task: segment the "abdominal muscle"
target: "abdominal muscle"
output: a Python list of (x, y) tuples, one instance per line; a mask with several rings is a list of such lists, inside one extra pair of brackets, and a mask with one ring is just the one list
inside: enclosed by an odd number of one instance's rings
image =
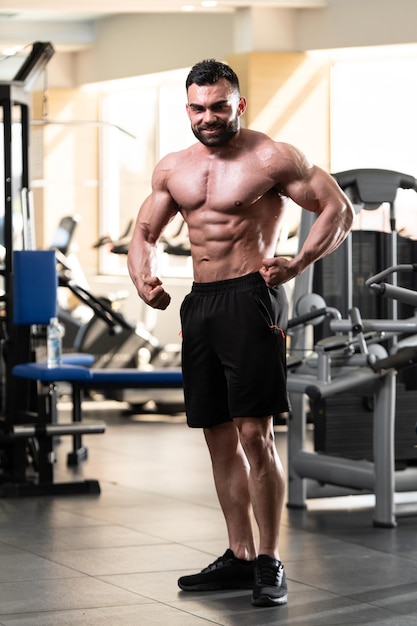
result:
[(194, 280), (197, 282), (212, 282), (234, 278), (258, 271), (261, 266), (261, 260), (264, 256), (257, 254), (252, 254), (247, 250), (240, 251), (238, 246), (229, 247), (222, 244), (214, 246), (206, 246), (204, 250), (200, 250), (198, 246), (192, 246), (193, 266)]
[(254, 206), (242, 211), (241, 215), (234, 215), (226, 212), (198, 209), (184, 216), (188, 226), (193, 264), (194, 280), (198, 282), (211, 282), (235, 278), (260, 270), (263, 257), (274, 257), (277, 242), (279, 225), (282, 210), (275, 205), (274, 211), (266, 211), (261, 199)]

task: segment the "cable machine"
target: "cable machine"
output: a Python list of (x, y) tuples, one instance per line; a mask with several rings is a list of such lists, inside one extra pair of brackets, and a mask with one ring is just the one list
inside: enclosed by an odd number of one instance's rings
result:
[(23, 412), (27, 407), (28, 399), (33, 391), (28, 381), (17, 379), (11, 375), (12, 367), (18, 363), (31, 360), (30, 326), (17, 328), (13, 322), (13, 250), (30, 250), (35, 248), (34, 220), (29, 173), (29, 131), (31, 90), (55, 51), (50, 43), (36, 42), (27, 56), (23, 57), (19, 67), (14, 67), (10, 80), (0, 82), (0, 122), (1, 126), (0, 151), (2, 161), (3, 177), (0, 199), (2, 230), (0, 242), (4, 250), (4, 261), (1, 271), (3, 282), (1, 329), (0, 337), (2, 352), (1, 366), (2, 372), (0, 437), (0, 484), (4, 481), (20, 483), (25, 481), (26, 451), (26, 440), (12, 440), (8, 435), (11, 425), (18, 423)]

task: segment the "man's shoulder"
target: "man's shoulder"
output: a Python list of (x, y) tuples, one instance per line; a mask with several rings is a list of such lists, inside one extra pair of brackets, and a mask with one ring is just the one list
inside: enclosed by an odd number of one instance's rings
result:
[(284, 161), (293, 160), (300, 154), (299, 150), (293, 145), (280, 141), (275, 140), (266, 134), (261, 132), (249, 129), (246, 129), (244, 134), (242, 135), (248, 147), (262, 159), (268, 158), (277, 163)]
[(192, 145), (181, 150), (168, 153), (162, 157), (157, 165), (158, 168), (165, 169), (170, 169), (173, 167), (178, 167), (178, 165), (192, 158), (196, 148), (195, 144)]
[(242, 137), (247, 141), (250, 142), (255, 146), (262, 148), (270, 149), (275, 151), (284, 153), (291, 152), (297, 149), (290, 144), (280, 141), (274, 139), (265, 133), (254, 129), (249, 129), (245, 128), (241, 130)]

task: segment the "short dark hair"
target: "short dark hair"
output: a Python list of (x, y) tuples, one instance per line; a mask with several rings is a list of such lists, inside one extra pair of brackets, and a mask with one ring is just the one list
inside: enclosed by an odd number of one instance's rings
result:
[(206, 59), (195, 64), (191, 69), (186, 80), (186, 87), (187, 91), (191, 84), (196, 84), (200, 86), (214, 84), (220, 80), (225, 79), (235, 88), (240, 91), (239, 81), (238, 77), (231, 67), (224, 63), (216, 61), (215, 59)]

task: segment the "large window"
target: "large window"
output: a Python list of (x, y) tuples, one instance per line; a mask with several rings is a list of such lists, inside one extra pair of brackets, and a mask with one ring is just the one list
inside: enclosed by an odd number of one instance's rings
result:
[[(113, 239), (120, 237), (125, 231), (129, 223), (134, 220), (141, 204), (150, 192), (152, 171), (161, 157), (170, 152), (182, 149), (194, 141), (185, 109), (186, 96), (184, 83), (188, 69), (148, 76), (128, 81), (119, 81), (113, 85), (109, 85), (101, 100), (101, 118), (107, 124), (103, 127), (102, 136), (101, 151), (100, 227), (103, 234), (107, 234)], [(101, 254), (100, 269), (102, 273), (113, 274), (126, 273), (126, 259), (110, 253), (103, 247)], [(162, 263), (165, 273), (182, 274), (187, 273), (187, 265), (185, 261), (174, 267), (175, 263)], [(176, 222), (171, 226), (173, 235), (180, 225)]]
[[(417, 91), (414, 85), (414, 78), (417, 74), (417, 45), (371, 48), (335, 53), (331, 82), (331, 167), (333, 172), (364, 168), (372, 168), (394, 170), (417, 177), (417, 126), (414, 121), (417, 108)], [(413, 191), (400, 190), (397, 199), (397, 230), (406, 236), (417, 238), (417, 194)], [(362, 229), (390, 231), (388, 206), (382, 206), (378, 211), (363, 211), (359, 214), (356, 227)]]

